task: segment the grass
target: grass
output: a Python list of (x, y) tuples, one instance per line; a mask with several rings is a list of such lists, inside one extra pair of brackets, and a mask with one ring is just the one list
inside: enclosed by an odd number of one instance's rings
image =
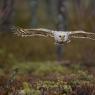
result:
[[(73, 64), (69, 66), (65, 66), (64, 64), (58, 64), (57, 62), (53, 62), (47, 61), (49, 62), (16, 62), (13, 64), (12, 65), (10, 69), (9, 70), (10, 73), (13, 69), (18, 68), (19, 72), (18, 71), (18, 75), (31, 75), (36, 76), (41, 78), (49, 76), (55, 76), (54, 80), (55, 79), (57, 79), (57, 77), (62, 76), (76, 76), (75, 78), (85, 79), (90, 80), (94, 78), (94, 76), (89, 73), (86, 68), (79, 64)], [(2, 73), (5, 69), (6, 71), (6, 68), (2, 68), (4, 69), (1, 68), (1, 69)]]
[[(94, 87), (95, 82), (95, 78), (92, 74), (88, 73), (88, 71), (82, 67), (82, 66), (78, 64), (74, 64), (68, 67), (69, 66), (62, 65), (55, 62), (16, 62), (13, 64), (11, 64), (11, 67), (6, 69), (0, 69), (0, 78), (1, 82), (0, 83), (0, 87), (4, 90), (0, 91), (4, 94), (1, 95), (10, 95), (14, 93), (20, 93), (18, 95), (21, 93), (23, 93), (29, 95), (44, 95), (45, 92), (48, 95), (80, 95), (81, 92), (83, 95), (86, 93), (88, 93), (85, 95), (94, 95), (95, 87)], [(15, 73), (15, 69), (18, 68), (18, 72), (16, 71)]]
[[(6, 72), (6, 68), (2, 69), (1, 67), (0, 72), (0, 80), (3, 82), (0, 82), (0, 87), (3, 88), (2, 93), (4, 89), (4, 92), (13, 93), (13, 90), (15, 94), (16, 92), (21, 93), (29, 93), (26, 95), (43, 95), (43, 93), (47, 93), (47, 95), (80, 95), (80, 93), (87, 93), (86, 95), (94, 95), (95, 88), (94, 86), (95, 82), (95, 78), (92, 74), (88, 73), (88, 72), (85, 68), (78, 64), (74, 64), (70, 66), (66, 66), (63, 64), (59, 64), (55, 62), (49, 62), (51, 61), (47, 62), (15, 62), (8, 70), (8, 72)], [(18, 71), (16, 75), (15, 70), (15, 69), (18, 68)], [(11, 94), (1, 94), (4, 95), (9, 95)], [(8, 88), (6, 88), (7, 86), (8, 85)], [(6, 84), (7, 83), (8, 81), (8, 84)], [(10, 80), (12, 81), (9, 81)], [(12, 83), (9, 83), (10, 82)], [(5, 88), (4, 86), (5, 85)], [(87, 90), (88, 89), (90, 90)], [(74, 93), (76, 94), (73, 94)], [(89, 94), (90, 93), (92, 94)]]

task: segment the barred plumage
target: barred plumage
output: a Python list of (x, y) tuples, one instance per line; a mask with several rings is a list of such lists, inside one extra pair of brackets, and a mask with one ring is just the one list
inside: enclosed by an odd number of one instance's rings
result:
[(54, 38), (56, 43), (62, 43), (67, 42), (67, 43), (71, 41), (71, 39), (78, 38), (82, 39), (86, 39), (95, 40), (95, 33), (88, 32), (82, 31), (59, 31), (47, 29), (41, 28), (35, 29), (29, 28), (31, 29), (26, 29), (18, 27), (14, 27), (16, 28), (11, 28), (16, 30), (14, 33), (19, 36), (25, 37), (34, 36), (38, 36), (49, 37), (53, 37)]

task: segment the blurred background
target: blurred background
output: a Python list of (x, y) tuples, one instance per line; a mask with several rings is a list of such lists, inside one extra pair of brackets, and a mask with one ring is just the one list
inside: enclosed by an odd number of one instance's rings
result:
[[(11, 26), (19, 26), (23, 28), (39, 28), (39, 27), (57, 30), (84, 30), (90, 32), (95, 32), (95, 0), (0, 0), (0, 24), (1, 30), (0, 45), (0, 65), (1, 67), (5, 66), (10, 67), (13, 63), (20, 62), (32, 62), (37, 61), (35, 62), (46, 61), (54, 61), (52, 62), (59, 61), (64, 61), (77, 64), (79, 63), (86, 64), (84, 63), (91, 65), (95, 63), (95, 42), (90, 40), (81, 40), (83, 39), (74, 40), (69, 44), (65, 44), (60, 46), (56, 46), (53, 39), (49, 38), (36, 37), (30, 38), (23, 38), (14, 36), (6, 35), (5, 34), (9, 34), (11, 30), (9, 30), (10, 25)], [(6, 33), (4, 34), (3, 34), (1, 33)]]
[[(86, 39), (73, 39), (70, 44), (57, 45), (54, 43), (54, 39), (50, 38), (36, 37), (28, 37), (24, 38), (13, 35), (14, 30), (11, 29), (13, 26), (25, 28), (44, 28), (58, 30), (62, 30), (66, 31), (70, 30), (82, 30), (95, 33), (95, 0), (0, 0), (0, 95), (18, 95), (13, 93), (23, 91), (23, 92), (32, 90), (33, 93), (32, 95), (66, 95), (95, 95), (95, 76), (95, 41), (90, 40)], [(49, 94), (43, 93), (45, 94), (41, 93), (47, 90), (48, 90), (49, 86), (45, 86), (49, 83), (50, 87), (55, 87), (49, 90), (55, 92), (52, 94), (47, 93)], [(44, 82), (43, 80), (51, 80), (49, 81)], [(34, 92), (40, 92), (38, 91), (42, 92), (39, 94)], [(51, 85), (52, 81), (55, 86)], [(40, 83), (39, 79), (41, 79), (42, 80)], [(18, 94), (21, 95), (27, 95), (25, 94)], [(39, 84), (35, 86), (35, 83)], [(32, 89), (30, 87), (31, 84)], [(57, 88), (56, 90), (56, 86), (57, 84)], [(37, 86), (37, 90), (35, 87)], [(54, 82), (57, 81), (57, 83)], [(56, 91), (53, 90), (55, 89)], [(8, 94), (3, 94), (6, 93)], [(63, 94), (66, 93), (68, 94)], [(31, 94), (26, 94), (29, 95)]]

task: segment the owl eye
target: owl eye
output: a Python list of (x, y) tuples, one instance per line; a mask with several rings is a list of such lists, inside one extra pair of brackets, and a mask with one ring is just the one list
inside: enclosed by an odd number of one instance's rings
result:
[(62, 35), (58, 36), (61, 37), (61, 36)]

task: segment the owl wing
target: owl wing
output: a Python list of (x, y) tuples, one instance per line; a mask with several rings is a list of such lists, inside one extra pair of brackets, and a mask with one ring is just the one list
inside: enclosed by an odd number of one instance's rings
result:
[(53, 37), (53, 30), (46, 29), (42, 28), (35, 29), (29, 28), (31, 29), (26, 29), (18, 27), (17, 27), (15, 32), (13, 33), (16, 34), (18, 36), (27, 37), (34, 36), (38, 36), (49, 37), (47, 36)]
[(88, 39), (95, 40), (95, 33), (88, 32), (82, 31), (71, 31), (73, 32), (69, 32), (69, 37), (70, 39), (77, 38), (84, 39)]

